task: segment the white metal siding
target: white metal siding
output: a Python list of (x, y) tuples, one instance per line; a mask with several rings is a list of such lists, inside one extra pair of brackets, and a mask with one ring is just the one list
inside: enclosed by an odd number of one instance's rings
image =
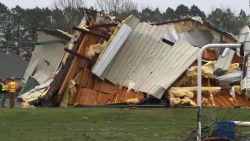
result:
[(228, 69), (232, 61), (233, 57), (235, 53), (235, 51), (230, 49), (229, 49), (223, 58), (222, 55), (218, 57), (217, 61), (215, 65), (215, 70), (219, 69), (226, 70)]
[[(32, 56), (27, 69), (26, 69), (24, 77), (24, 81), (25, 83), (28, 79), (30, 75), (31, 76), (40, 71), (41, 71), (51, 77), (52, 77), (54, 72), (58, 67), (64, 54), (64, 47), (66, 46), (61, 43), (52, 43), (54, 44), (37, 45), (32, 53)], [(55, 37), (50, 35), (44, 34), (46, 33), (39, 32), (38, 42), (39, 41), (54, 40), (58, 39)], [(37, 79), (41, 78), (42, 79), (44, 79), (43, 78), (39, 77)], [(49, 64), (45, 63), (48, 62), (49, 62)], [(40, 83), (40, 80), (36, 80), (39, 81)]]
[(122, 26), (116, 35), (112, 40), (112, 41), (107, 48), (100, 59), (100, 61), (99, 59), (94, 67), (93, 66), (92, 72), (96, 75), (100, 77), (102, 77), (101, 76), (112, 60), (115, 56), (116, 54), (119, 50), (128, 37), (132, 31), (132, 28), (126, 24), (123, 24)]
[(165, 39), (174, 43), (179, 39), (179, 37), (175, 29), (175, 27), (173, 23), (171, 23), (161, 26), (165, 29), (165, 33), (164, 38)]
[(131, 82), (135, 83), (133, 89), (139, 91), (154, 94), (158, 96), (156, 92), (163, 88), (166, 89), (196, 60), (199, 48), (194, 47), (182, 40), (178, 40), (176, 44), (173, 46), (166, 44), (161, 41), (164, 36), (165, 32), (163, 28), (158, 26), (153, 26), (145, 22), (137, 24), (137, 25), (120, 51), (115, 58), (110, 67), (102, 77), (105, 78), (113, 83), (128, 87)]

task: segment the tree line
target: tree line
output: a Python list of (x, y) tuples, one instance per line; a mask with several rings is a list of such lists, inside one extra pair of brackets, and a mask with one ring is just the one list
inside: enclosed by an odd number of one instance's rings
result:
[[(84, 14), (84, 9), (86, 6), (83, 0), (57, 0), (54, 5), (54, 9), (44, 8), (29, 8), (25, 9), (18, 6), (10, 9), (6, 6), (0, 2), (0, 46), (4, 46), (9, 40), (8, 45), (10, 44), (14, 46), (20, 46), (20, 44), (27, 42), (33, 42), (37, 40), (37, 32), (39, 28), (44, 28), (44, 27), (60, 29), (69, 33), (73, 33), (72, 27), (78, 25), (82, 18)], [(175, 9), (169, 7), (163, 12), (160, 11), (159, 8), (152, 9), (148, 7), (138, 10), (137, 5), (133, 1), (129, 0), (96, 0), (96, 3), (94, 7), (87, 7), (94, 10), (96, 9), (105, 13), (116, 16), (123, 19), (132, 14), (139, 18), (142, 21), (150, 22), (165, 21), (182, 18), (186, 16), (200, 16), (204, 20), (210, 22), (214, 26), (220, 29), (237, 35), (240, 29), (244, 25), (249, 25), (249, 16), (242, 10), (238, 13), (233, 13), (230, 8), (226, 9), (217, 8), (213, 10), (207, 15), (195, 5), (188, 7), (182, 4)]]

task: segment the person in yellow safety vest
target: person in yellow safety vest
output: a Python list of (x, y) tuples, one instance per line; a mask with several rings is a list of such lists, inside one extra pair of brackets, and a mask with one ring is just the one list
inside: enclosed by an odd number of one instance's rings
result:
[(9, 100), (10, 108), (14, 107), (15, 105), (15, 97), (16, 93), (19, 88), (19, 84), (14, 80), (16, 79), (12, 77), (8, 84), (6, 86), (7, 90), (9, 93)]
[(6, 82), (5, 78), (4, 80), (3, 78), (2, 81), (0, 84), (1, 98), (1, 107), (6, 107), (4, 106), (7, 93)]

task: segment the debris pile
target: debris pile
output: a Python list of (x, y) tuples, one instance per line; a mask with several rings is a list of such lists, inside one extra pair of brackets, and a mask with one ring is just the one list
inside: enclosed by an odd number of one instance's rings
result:
[[(40, 75), (41, 80), (35, 79), (39, 85), (51, 81), (48, 86), (42, 87), (44, 91), (38, 96), (31, 97), (39, 90), (29, 91), (22, 96), (23, 101), (30, 101), (24, 99), (36, 99), (36, 104), (60, 106), (66, 107), (71, 106), (98, 105), (138, 103), (144, 102), (152, 97), (165, 101), (169, 101), (170, 106), (174, 107), (183, 106), (196, 106), (196, 82), (197, 72), (196, 61), (200, 47), (210, 43), (234, 43), (238, 40), (232, 35), (212, 27), (209, 23), (204, 22), (197, 17), (189, 17), (182, 19), (158, 23), (151, 23), (141, 22), (134, 16), (130, 16), (122, 21), (117, 20), (116, 18), (102, 13), (86, 9), (84, 18), (78, 27), (73, 27), (76, 31), (57, 59), (54, 60), (43, 59), (42, 63), (50, 64), (52, 60), (57, 64), (49, 71), (40, 72), (36, 61), (32, 61), (34, 65), (29, 67), (32, 72), (25, 77), (26, 81), (32, 76), (37, 79)], [(243, 59), (237, 56), (235, 50), (228, 49), (207, 49), (203, 55), (204, 64), (202, 68), (203, 72), (204, 85), (202, 89), (203, 93), (203, 99), (202, 101), (204, 106), (250, 106), (250, 101), (246, 99), (244, 94), (240, 95), (243, 86), (239, 88), (242, 70), (240, 67), (243, 63)]]

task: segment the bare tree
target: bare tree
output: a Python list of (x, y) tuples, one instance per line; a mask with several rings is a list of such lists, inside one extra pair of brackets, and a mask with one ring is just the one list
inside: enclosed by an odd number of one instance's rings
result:
[(53, 20), (54, 19), (56, 27), (60, 29), (71, 33), (73, 32), (72, 27), (78, 25), (83, 17), (84, 14), (85, 0), (56, 0), (56, 1), (54, 4), (54, 8), (52, 16)]
[(57, 0), (56, 2), (55, 0), (54, 7), (62, 10), (66, 8), (78, 9), (81, 8), (85, 7), (85, 0)]
[(121, 17), (127, 16), (132, 13), (134, 12), (132, 11), (137, 11), (137, 5), (133, 2), (130, 0), (96, 0), (96, 8), (101, 10), (106, 13), (112, 14), (116, 16), (123, 16)]

